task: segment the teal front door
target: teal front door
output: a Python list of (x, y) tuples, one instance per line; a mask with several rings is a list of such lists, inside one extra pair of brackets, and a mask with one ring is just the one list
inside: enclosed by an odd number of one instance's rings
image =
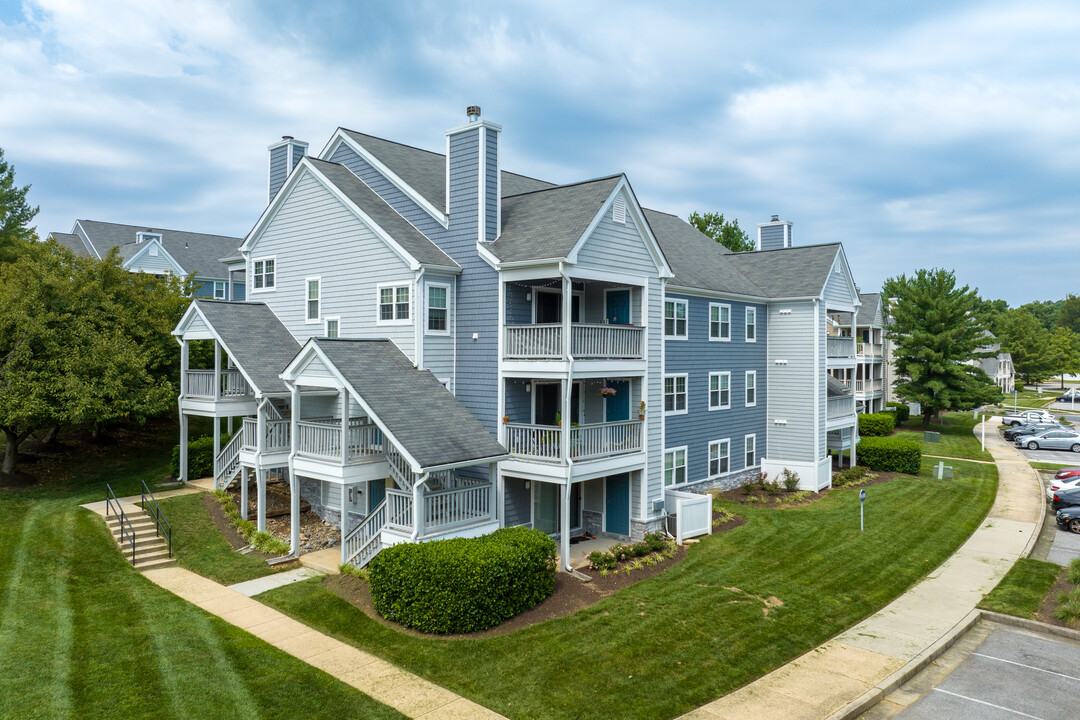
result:
[(548, 534), (553, 534), (559, 531), (559, 507), (560, 503), (559, 486), (554, 484), (534, 481), (532, 484), (534, 504), (533, 512), (534, 522), (534, 528)]
[(630, 382), (626, 380), (610, 380), (605, 383), (607, 387), (615, 388), (616, 394), (605, 398), (605, 422), (616, 422), (630, 419)]
[(372, 512), (385, 498), (385, 480), (377, 480), (368, 483), (368, 513)]
[(613, 324), (629, 325), (631, 323), (630, 314), (630, 290), (610, 290), (606, 292), (606, 306), (605, 313), (608, 323)]
[(606, 477), (605, 520), (605, 531), (613, 534), (630, 535), (630, 482), (628, 473), (624, 473)]

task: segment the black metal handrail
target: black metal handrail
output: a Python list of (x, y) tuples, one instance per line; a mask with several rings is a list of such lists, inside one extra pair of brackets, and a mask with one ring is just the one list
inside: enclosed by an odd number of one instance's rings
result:
[(121, 548), (126, 539), (130, 543), (131, 560), (134, 565), (135, 559), (135, 537), (134, 530), (122, 507), (120, 502), (115, 495), (109, 484), (107, 484), (106, 511), (106, 518), (108, 518), (113, 502), (117, 506), (114, 513), (119, 518), (120, 524), (120, 542)]
[[(165, 537), (168, 543), (168, 553), (170, 558), (172, 557), (171, 540), (171, 525), (164, 516), (156, 500), (144, 481), (142, 481), (142, 506), (147, 513), (155, 520), (156, 526), (156, 534)], [(146, 503), (149, 496), (150, 504)]]

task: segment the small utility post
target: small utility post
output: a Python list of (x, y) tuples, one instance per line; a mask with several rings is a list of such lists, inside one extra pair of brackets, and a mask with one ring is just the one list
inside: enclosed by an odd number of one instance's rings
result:
[(864, 505), (867, 494), (865, 488), (860, 490), (860, 532), (863, 532), (864, 528)]
[(985, 434), (986, 428), (985, 424), (986, 420), (985, 414), (982, 418), (981, 427), (981, 449), (985, 452)]

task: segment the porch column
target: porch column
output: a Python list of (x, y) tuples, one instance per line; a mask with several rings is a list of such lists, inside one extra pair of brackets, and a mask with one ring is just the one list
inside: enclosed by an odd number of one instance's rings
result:
[(180, 416), (180, 459), (179, 478), (181, 482), (186, 482), (190, 479), (188, 476), (188, 448), (189, 426), (189, 418), (181, 409)]
[(189, 369), (190, 362), (189, 355), (189, 340), (181, 340), (181, 373), (180, 398), (182, 399), (186, 396), (187, 384), (187, 376)]
[(851, 467), (855, 467), (857, 463), (856, 451), (857, 437), (857, 425), (852, 427), (851, 434), (851, 441), (850, 464)]
[(568, 480), (562, 487), (560, 509), (560, 553), (563, 569), (568, 572), (572, 569), (569, 555), (570, 553), (570, 521), (571, 495), (572, 485)]
[(339, 544), (341, 549), (340, 556), (340, 564), (344, 564), (346, 560), (346, 556), (345, 539), (347, 534), (346, 509), (346, 488), (343, 484), (341, 487), (340, 518), (340, 540)]
[(572, 384), (567, 377), (560, 380), (561, 402), (561, 407), (560, 416), (561, 420), (560, 429), (560, 458), (565, 465), (569, 462), (570, 446), (570, 399)]
[(341, 461), (342, 465), (347, 464), (348, 458), (348, 443), (349, 439), (348, 434), (350, 407), (350, 402), (348, 393), (344, 388), (340, 390), (341, 406)]
[(499, 528), (503, 527), (503, 512), (502, 493), (498, 481), (497, 463), (489, 463), (489, 480), (491, 487), (491, 500), (492, 505), (491, 514), (493, 518), (497, 523)]
[(241, 468), (240, 499), (241, 508), (240, 512), (242, 520), (248, 520), (248, 486), (250, 479), (249, 469), (245, 466)]
[(260, 466), (256, 466), (257, 500), (257, 531), (265, 531), (266, 527), (266, 479), (269, 472)]
[(227, 432), (230, 437), (232, 436), (234, 429), (233, 416), (227, 416)]
[(213, 465), (212, 474), (216, 484), (216, 462), (221, 450), (220, 445), (220, 418), (215, 415), (213, 419), (213, 457), (214, 461)]
[(221, 384), (221, 348), (219, 343), (215, 339), (214, 344), (214, 380), (213, 384), (214, 388), (214, 398), (215, 402), (220, 400)]
[(413, 500), (413, 530), (412, 539), (417, 540), (423, 536), (425, 522), (423, 500), (423, 487), (429, 477), (427, 473), (424, 473), (417, 478), (412, 488)]
[(290, 514), (290, 554), (299, 558), (299, 516), (300, 508), (299, 485), (295, 470), (295, 457), (298, 445), (298, 425), (300, 393), (298, 385), (291, 385), (291, 392), (291, 451), (289, 457)]

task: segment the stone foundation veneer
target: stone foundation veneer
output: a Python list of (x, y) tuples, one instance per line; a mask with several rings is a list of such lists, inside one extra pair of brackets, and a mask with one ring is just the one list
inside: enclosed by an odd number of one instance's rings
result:
[(678, 488), (678, 490), (697, 492), (705, 492), (717, 490), (722, 492), (740, 487), (756, 480), (760, 472), (760, 468), (749, 468), (723, 477), (704, 480)]
[(309, 502), (312, 511), (316, 513), (320, 518), (336, 527), (340, 527), (341, 518), (340, 509), (331, 508), (321, 504), (321, 481), (300, 477), (299, 481), (301, 498)]

